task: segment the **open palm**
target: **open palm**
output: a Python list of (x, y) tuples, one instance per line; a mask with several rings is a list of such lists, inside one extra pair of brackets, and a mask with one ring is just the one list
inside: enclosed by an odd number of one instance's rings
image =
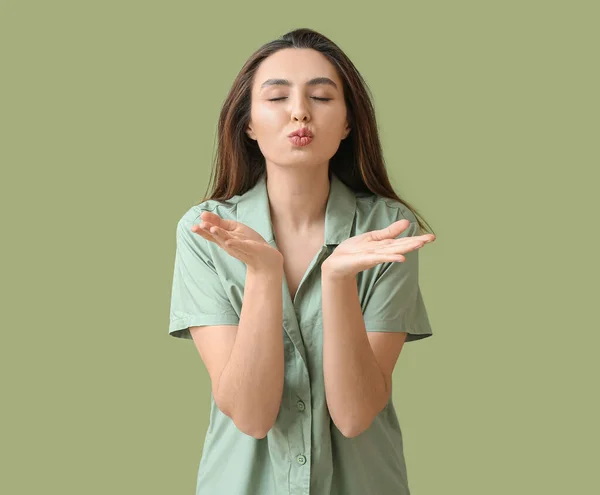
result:
[(248, 268), (257, 270), (279, 268), (283, 261), (283, 256), (277, 249), (273, 247), (257, 232), (243, 223), (228, 219), (223, 219), (214, 213), (206, 211), (200, 217), (202, 221), (197, 225), (192, 226), (191, 230), (205, 239), (218, 245), (229, 254), (245, 263)]
[(428, 234), (417, 236), (412, 236), (396, 239), (410, 224), (410, 220), (402, 219), (381, 230), (370, 231), (350, 238), (340, 243), (323, 264), (323, 270), (334, 276), (353, 276), (358, 273), (381, 263), (394, 261), (401, 262), (406, 259), (403, 255), (409, 252), (421, 248), (425, 243), (433, 242), (436, 238), (434, 234)]

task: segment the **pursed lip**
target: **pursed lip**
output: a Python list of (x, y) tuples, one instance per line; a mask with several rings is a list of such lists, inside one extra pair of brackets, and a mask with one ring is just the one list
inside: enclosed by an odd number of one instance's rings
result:
[(298, 129), (287, 136), (290, 137), (296, 136), (303, 137), (313, 137), (313, 133), (307, 128), (302, 128)]

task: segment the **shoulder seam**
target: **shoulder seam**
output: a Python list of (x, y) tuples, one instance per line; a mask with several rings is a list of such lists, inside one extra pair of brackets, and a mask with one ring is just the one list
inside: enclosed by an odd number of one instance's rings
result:
[[(198, 209), (202, 211), (198, 214), (198, 218), (200, 216), (201, 212), (205, 211), (209, 211), (211, 212), (215, 210), (220, 206), (224, 206), (222, 205), (217, 204), (212, 208), (204, 207), (204, 208), (199, 205), (195, 205), (194, 204), (193, 209), (197, 211)], [(213, 200), (208, 200), (211, 201)]]
[[(387, 208), (391, 209), (395, 209), (403, 219), (409, 220), (411, 224), (416, 223), (418, 224), (418, 221), (410, 220), (404, 213), (404, 209), (407, 207), (393, 198), (389, 198), (378, 196), (371, 196), (373, 197), (356, 198), (362, 200), (371, 200), (374, 202), (379, 202), (384, 204)], [(390, 204), (390, 200), (399, 204), (396, 205)]]

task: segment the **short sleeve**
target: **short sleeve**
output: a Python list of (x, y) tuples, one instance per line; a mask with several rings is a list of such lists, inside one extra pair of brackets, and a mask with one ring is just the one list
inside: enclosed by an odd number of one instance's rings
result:
[[(404, 255), (406, 259), (402, 262), (386, 262), (377, 266), (375, 280), (369, 292), (363, 312), (366, 331), (401, 332), (407, 332), (406, 342), (425, 338), (432, 335), (432, 331), (418, 281), (418, 271), (419, 249), (409, 252)], [(409, 237), (419, 235), (419, 224), (415, 221), (396, 238)]]
[(239, 325), (239, 316), (231, 305), (208, 251), (208, 241), (190, 230), (193, 225), (200, 223), (200, 214), (190, 209), (179, 221), (176, 230), (176, 249), (171, 298), (169, 334), (175, 337), (192, 339), (189, 330), (189, 326), (215, 325)]

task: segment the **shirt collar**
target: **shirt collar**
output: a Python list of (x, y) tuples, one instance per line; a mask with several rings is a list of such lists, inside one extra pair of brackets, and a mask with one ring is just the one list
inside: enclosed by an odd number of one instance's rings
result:
[[(326, 207), (325, 222), (325, 233), (324, 237), (326, 246), (336, 246), (351, 236), (356, 207), (356, 197), (354, 191), (344, 184), (335, 174), (330, 173), (330, 189)], [(274, 237), (271, 219), (266, 181), (266, 172), (263, 172), (255, 185), (240, 196), (237, 205), (237, 220), (258, 232), (269, 244), (274, 243)]]

